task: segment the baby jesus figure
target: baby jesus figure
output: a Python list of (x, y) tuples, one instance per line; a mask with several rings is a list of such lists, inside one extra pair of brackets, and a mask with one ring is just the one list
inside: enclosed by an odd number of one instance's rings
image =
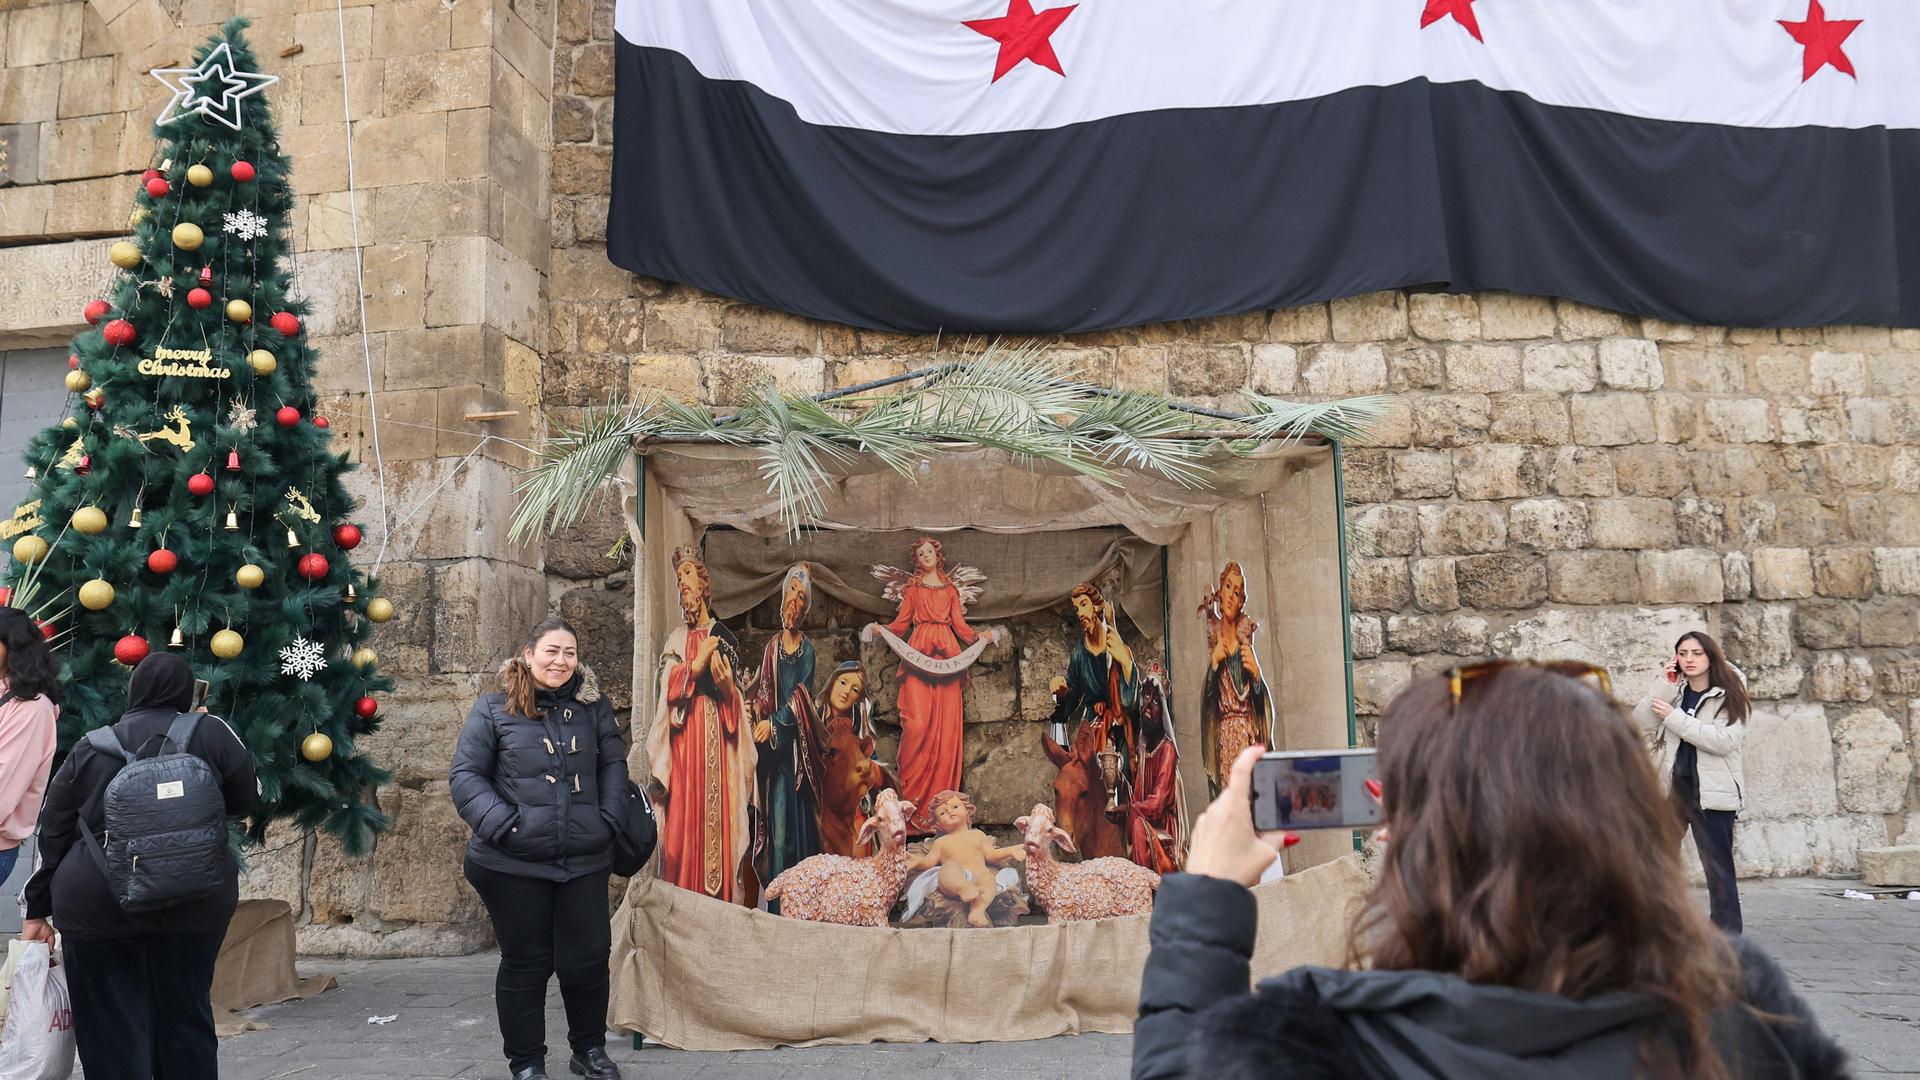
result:
[[(1025, 861), (1023, 845), (997, 846), (987, 834), (972, 826), (976, 808), (970, 798), (957, 790), (945, 790), (932, 797), (929, 815), (939, 836), (908, 860), (908, 874), (920, 873), (909, 890), (906, 918), (910, 920), (931, 892), (964, 912), (966, 924), (982, 928), (993, 925), (988, 908), (1003, 891), (1017, 888), (1019, 872), (1010, 865)], [(995, 874), (989, 867), (1001, 868)]]

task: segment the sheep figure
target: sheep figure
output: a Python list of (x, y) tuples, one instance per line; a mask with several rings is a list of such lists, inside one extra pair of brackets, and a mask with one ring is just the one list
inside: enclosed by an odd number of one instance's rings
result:
[(1014, 822), (1024, 836), (1028, 885), (1035, 900), (1047, 911), (1050, 922), (1100, 919), (1150, 912), (1161, 878), (1158, 873), (1119, 857), (1103, 857), (1069, 865), (1056, 862), (1051, 848), (1056, 841), (1069, 853), (1076, 851), (1070, 835), (1056, 825), (1052, 810), (1044, 804), (1035, 804), (1030, 814)]
[(811, 856), (774, 878), (763, 894), (768, 901), (780, 900), (782, 916), (800, 920), (885, 928), (891, 911), (901, 894), (906, 874), (906, 821), (916, 808), (902, 800), (889, 788), (878, 794), (873, 815), (862, 824), (855, 846), (877, 833), (881, 841), (877, 854), (862, 858), (827, 854)]

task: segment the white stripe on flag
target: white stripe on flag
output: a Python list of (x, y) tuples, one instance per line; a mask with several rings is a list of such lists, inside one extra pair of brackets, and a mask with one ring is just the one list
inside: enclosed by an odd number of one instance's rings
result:
[[(1483, 43), (1450, 16), (1422, 29), (1423, 0), (1082, 0), (1050, 37), (1066, 76), (1027, 61), (991, 82), (999, 45), (963, 22), (1004, 17), (1010, 0), (617, 0), (616, 29), (629, 43), (678, 51), (711, 79), (743, 80), (793, 105), (806, 122), (907, 134), (966, 134), (1048, 128), (1142, 111), (1253, 105), (1310, 99), (1356, 87), (1393, 85), (1424, 76), (1437, 82), (1475, 81), (1552, 105), (1590, 108), (1646, 118), (1768, 128), (1807, 126), (1920, 128), (1920, 0), (1825, 0), (1827, 20), (1865, 20), (1843, 43), (1857, 79), (1828, 66), (1802, 82), (1803, 48), (1779, 23), (1807, 19), (1809, 0), (1474, 0)], [(1031, 0), (1036, 12), (1065, 6), (1073, 0)]]

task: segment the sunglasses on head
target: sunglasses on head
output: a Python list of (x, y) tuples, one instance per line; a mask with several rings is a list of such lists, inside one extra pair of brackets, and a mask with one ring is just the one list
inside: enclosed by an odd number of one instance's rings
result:
[(1467, 685), (1514, 669), (1527, 668), (1545, 671), (1580, 681), (1611, 697), (1610, 676), (1604, 667), (1580, 661), (1562, 660), (1543, 660), (1493, 659), (1455, 667), (1446, 672), (1453, 708), (1458, 709)]

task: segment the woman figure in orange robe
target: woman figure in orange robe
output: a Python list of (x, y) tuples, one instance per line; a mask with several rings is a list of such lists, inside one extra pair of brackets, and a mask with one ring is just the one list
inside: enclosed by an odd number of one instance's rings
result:
[[(899, 669), (896, 707), (902, 730), (898, 768), (899, 793), (903, 801), (931, 809), (935, 793), (960, 789), (964, 735), (964, 691), (969, 677), (964, 669), (949, 675), (931, 675), (903, 661)], [(967, 624), (960, 584), (948, 573), (942, 544), (931, 537), (921, 537), (913, 544), (911, 574), (902, 588), (897, 618), (885, 628), (927, 657), (938, 660), (955, 657), (976, 641), (980, 634)], [(932, 831), (925, 811), (919, 811), (911, 825), (915, 832)]]

